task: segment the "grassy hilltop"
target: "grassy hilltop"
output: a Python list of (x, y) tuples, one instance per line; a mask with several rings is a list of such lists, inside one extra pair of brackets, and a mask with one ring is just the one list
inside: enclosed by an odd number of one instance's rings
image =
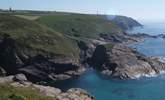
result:
[(121, 32), (121, 29), (116, 25), (112, 22), (106, 19), (102, 16), (91, 15), (73, 14), (68, 14), (64, 15), (60, 15), (52, 16), (54, 15), (47, 16), (43, 16), (38, 18), (37, 20), (38, 22), (43, 24), (47, 26), (52, 28), (53, 29), (65, 34), (76, 37), (94, 38), (98, 38), (101, 33), (107, 34), (111, 34)]
[(36, 53), (36, 52), (41, 54), (52, 55), (56, 55), (66, 57), (78, 58), (79, 53), (77, 45), (74, 39), (78, 40), (82, 40), (91, 38), (95, 39), (98, 38), (100, 33), (109, 34), (119, 33), (123, 31), (116, 25), (102, 16), (90, 15), (81, 14), (65, 13), (52, 13), (34, 14), (34, 12), (32, 13), (25, 13), (27, 14), (21, 13), (14, 13), (0, 14), (0, 35), (2, 36), (5, 34), (7, 34), (21, 45), (20, 49), (25, 51), (28, 55), (32, 55)]
[(32, 51), (39, 51), (43, 53), (66, 56), (76, 55), (75, 53), (77, 52), (75, 48), (74, 50), (75, 44), (74, 42), (66, 38), (63, 34), (45, 26), (38, 23), (37, 22), (21, 18), (11, 15), (0, 15), (0, 35), (2, 36), (5, 34), (7, 34), (18, 43), (20, 44), (22, 50), (24, 47), (25, 51), (26, 49)]

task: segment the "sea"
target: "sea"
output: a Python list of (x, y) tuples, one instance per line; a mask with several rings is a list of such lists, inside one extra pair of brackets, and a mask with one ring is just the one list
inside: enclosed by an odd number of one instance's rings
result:
[[(95, 100), (165, 100), (165, 75), (160, 75), (153, 77), (142, 77), (138, 79), (132, 80), (124, 80), (114, 79), (103, 75), (96, 71), (92, 69), (88, 69), (82, 76), (72, 79), (64, 81), (54, 82), (49, 83), (49, 84), (62, 89), (64, 91), (71, 88), (81, 88), (87, 90), (90, 94), (94, 96)], [(165, 57), (165, 39), (159, 38), (147, 38), (142, 42), (141, 42), (131, 45), (132, 48), (136, 49), (140, 52), (147, 56), (161, 57), (163, 60)], [(136, 28), (132, 30), (129, 31), (130, 34), (143, 33), (149, 34), (152, 35), (165, 34), (165, 23), (151, 23), (147, 22), (146, 24), (145, 22), (141, 24), (143, 24), (143, 28)]]

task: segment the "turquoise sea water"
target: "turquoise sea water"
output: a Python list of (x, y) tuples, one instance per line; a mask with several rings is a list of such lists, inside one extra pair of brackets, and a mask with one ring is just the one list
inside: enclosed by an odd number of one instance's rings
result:
[[(160, 75), (156, 77), (148, 78), (142, 78), (134, 80), (123, 80), (113, 79), (109, 77), (104, 76), (95, 71), (91, 69), (87, 69), (89, 70), (81, 76), (77, 78), (69, 80), (58, 82), (50, 84), (56, 87), (58, 87), (64, 90), (71, 88), (81, 88), (86, 90), (94, 96), (96, 100), (165, 100), (165, 75)], [(165, 39), (160, 39), (162, 38), (156, 39), (147, 38), (144, 42), (132, 45), (133, 48), (135, 48), (142, 53), (148, 56), (158, 56), (165, 57)], [(145, 31), (152, 35), (159, 34), (157, 33), (150, 33), (150, 32), (156, 31), (162, 34), (164, 30), (152, 30), (156, 28), (149, 28), (152, 29), (148, 31)]]
[(101, 75), (97, 72), (91, 69), (86, 72), (86, 73), (79, 77), (78, 78), (60, 82), (54, 83), (56, 87), (57, 87), (61, 88), (65, 90), (71, 88), (81, 88), (86, 90), (94, 96), (96, 100), (164, 100), (165, 96), (165, 76), (163, 75), (153, 78), (143, 78), (135, 80), (121, 80), (109, 78), (105, 76)]

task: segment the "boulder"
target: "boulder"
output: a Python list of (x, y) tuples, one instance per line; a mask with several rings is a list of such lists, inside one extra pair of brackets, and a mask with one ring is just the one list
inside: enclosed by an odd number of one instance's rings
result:
[(84, 90), (77, 88), (71, 88), (73, 89), (69, 89), (67, 92), (63, 93), (62, 93), (59, 95), (57, 97), (58, 100), (95, 100), (93, 99), (95, 98), (90, 95)]
[(16, 81), (21, 82), (27, 81), (27, 79), (25, 75), (23, 74), (19, 74), (15, 75), (12, 75), (4, 77), (0, 77), (0, 83), (12, 83)]
[(5, 83), (9, 83), (13, 82), (13, 80), (14, 76), (12, 75), (10, 76), (4, 77), (0, 77), (0, 83), (3, 83), (1, 84)]
[(13, 80), (16, 81), (21, 81), (19, 82), (27, 81), (27, 79), (25, 75), (23, 74), (18, 74), (14, 76)]

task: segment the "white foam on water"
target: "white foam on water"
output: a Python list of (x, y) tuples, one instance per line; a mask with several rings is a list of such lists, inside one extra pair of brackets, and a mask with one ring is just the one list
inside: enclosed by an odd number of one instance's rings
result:
[(165, 70), (160, 71), (159, 73), (157, 73), (154, 71), (151, 72), (147, 74), (143, 73), (137, 74), (134, 75), (133, 79), (137, 79), (143, 77), (159, 77), (157, 76), (165, 74)]
[[(135, 79), (143, 77), (156, 77), (157, 75), (155, 71), (153, 71), (147, 74), (145, 73), (142, 73), (134, 75)], [(164, 72), (165, 72), (165, 71), (164, 70)]]
[(165, 63), (165, 57), (158, 57), (160, 62), (161, 62)]

